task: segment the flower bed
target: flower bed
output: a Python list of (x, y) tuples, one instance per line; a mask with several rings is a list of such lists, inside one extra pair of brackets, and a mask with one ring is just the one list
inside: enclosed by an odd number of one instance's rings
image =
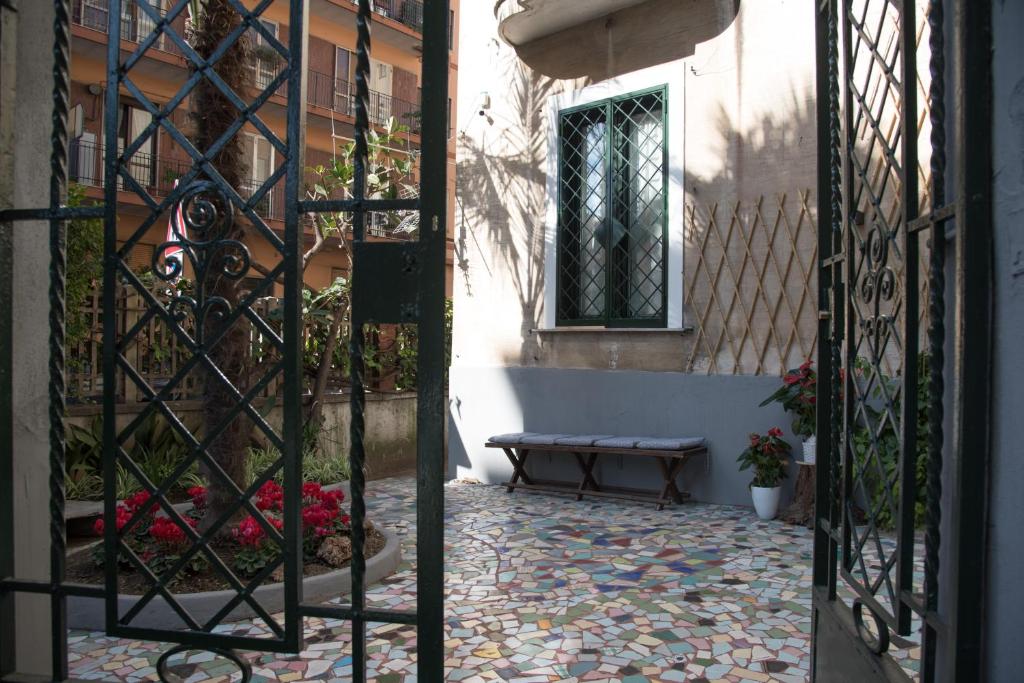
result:
[[(193, 506), (180, 516), (185, 525), (160, 511), (147, 492), (141, 492), (125, 499), (117, 508), (116, 525), (123, 542), (155, 576), (171, 579), (175, 591), (189, 592), (225, 589), (231, 585), (204, 552), (195, 553), (182, 564), (182, 558), (191, 546), (195, 531), (206, 510), (206, 488), (194, 486), (189, 492)], [(211, 540), (208, 547), (241, 579), (251, 579), (263, 573), (265, 583), (281, 580), (277, 571), (264, 571), (279, 564), (281, 549), (274, 536), (283, 529), (284, 489), (274, 481), (269, 481), (258, 490), (254, 503), (260, 515), (247, 514), (230, 527), (230, 531)], [(307, 576), (320, 574), (347, 566), (351, 559), (350, 520), (340, 507), (346, 495), (340, 489), (329, 490), (316, 483), (304, 483), (302, 491), (302, 510), (303, 558)], [(93, 583), (102, 582), (106, 560), (103, 543), (97, 543), (87, 552), (69, 558), (68, 575), (71, 580)], [(151, 584), (124, 551), (119, 557), (119, 591), (126, 593), (145, 592)], [(385, 537), (368, 523), (366, 553), (370, 558), (385, 545)], [(97, 519), (94, 528), (95, 533), (101, 536), (105, 529), (104, 519)], [(144, 514), (129, 528), (132, 517), (141, 510)]]

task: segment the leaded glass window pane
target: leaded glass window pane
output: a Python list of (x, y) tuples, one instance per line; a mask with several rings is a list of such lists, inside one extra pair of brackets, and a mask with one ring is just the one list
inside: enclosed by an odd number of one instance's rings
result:
[(562, 324), (663, 325), (665, 321), (666, 187), (667, 170), (664, 126), (665, 90), (609, 100), (560, 114), (560, 153), (558, 322)]
[(561, 290), (559, 294), (561, 308), (572, 318), (601, 320), (605, 317), (606, 260), (605, 227), (607, 223), (607, 137), (606, 112), (603, 106), (579, 111), (562, 117), (561, 133), (562, 167), (562, 228), (560, 238), (562, 256), (560, 270)]

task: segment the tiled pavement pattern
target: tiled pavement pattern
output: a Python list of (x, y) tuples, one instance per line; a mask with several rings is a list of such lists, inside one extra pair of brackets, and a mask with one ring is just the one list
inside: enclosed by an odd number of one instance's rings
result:
[[(761, 523), (749, 509), (698, 504), (678, 506), (659, 512), (649, 506), (526, 494), (507, 495), (501, 487), (454, 483), (447, 486), (448, 681), (542, 683), (557, 681), (783, 681), (806, 681), (809, 667), (811, 532), (779, 522)], [(343, 622), (308, 619), (306, 650), (296, 657), (251, 654), (255, 681), (349, 681), (348, 629)], [(372, 482), (367, 502), (373, 519), (403, 534), (405, 563), (398, 574), (372, 589), (369, 599), (374, 607), (409, 608), (414, 589), (414, 481), (408, 478)], [(71, 638), (71, 675), (83, 679), (136, 681), (155, 680), (154, 665), (165, 644), (111, 640), (98, 633), (74, 632)], [(415, 632), (410, 626), (374, 628), (368, 647), (371, 679), (389, 683), (415, 683)], [(206, 653), (193, 653), (175, 671), (187, 682), (227, 681), (233, 666)], [(227, 630), (260, 633), (262, 628), (243, 621)]]

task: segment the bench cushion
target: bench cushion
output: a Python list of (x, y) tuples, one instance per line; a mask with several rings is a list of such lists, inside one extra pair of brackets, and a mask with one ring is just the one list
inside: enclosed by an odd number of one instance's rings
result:
[(593, 445), (598, 447), (631, 449), (636, 447), (636, 444), (649, 439), (649, 437), (639, 436), (634, 436), (630, 437), (614, 437), (602, 439), (595, 441)]
[(558, 445), (575, 446), (592, 446), (597, 441), (614, 437), (611, 435), (574, 435), (557, 439), (555, 443)]
[(520, 432), (516, 433), (511, 433), (495, 435), (488, 438), (488, 442), (493, 443), (507, 443), (516, 444), (521, 443), (521, 440), (526, 437), (537, 436), (537, 433), (529, 432)]
[(638, 449), (657, 450), (680, 450), (698, 447), (704, 444), (704, 438), (698, 437), (685, 437), (681, 438), (658, 438), (646, 439), (638, 442), (634, 447)]
[(524, 436), (520, 441), (520, 443), (526, 445), (554, 445), (558, 439), (572, 436), (567, 434), (532, 434), (534, 435)]

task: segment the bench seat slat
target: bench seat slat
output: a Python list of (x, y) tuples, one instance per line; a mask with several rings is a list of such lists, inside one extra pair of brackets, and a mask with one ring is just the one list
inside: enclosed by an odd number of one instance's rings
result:
[[(549, 445), (536, 446), (535, 450), (547, 452), (571, 452), (618, 454), (629, 456), (629, 455), (674, 457), (687, 457), (704, 453), (707, 449), (703, 445), (695, 447), (674, 450), (660, 449), (616, 448), (592, 446), (580, 446), (555, 444)], [(516, 443), (487, 442), (484, 446), (490, 448), (518, 448), (526, 444)]]

